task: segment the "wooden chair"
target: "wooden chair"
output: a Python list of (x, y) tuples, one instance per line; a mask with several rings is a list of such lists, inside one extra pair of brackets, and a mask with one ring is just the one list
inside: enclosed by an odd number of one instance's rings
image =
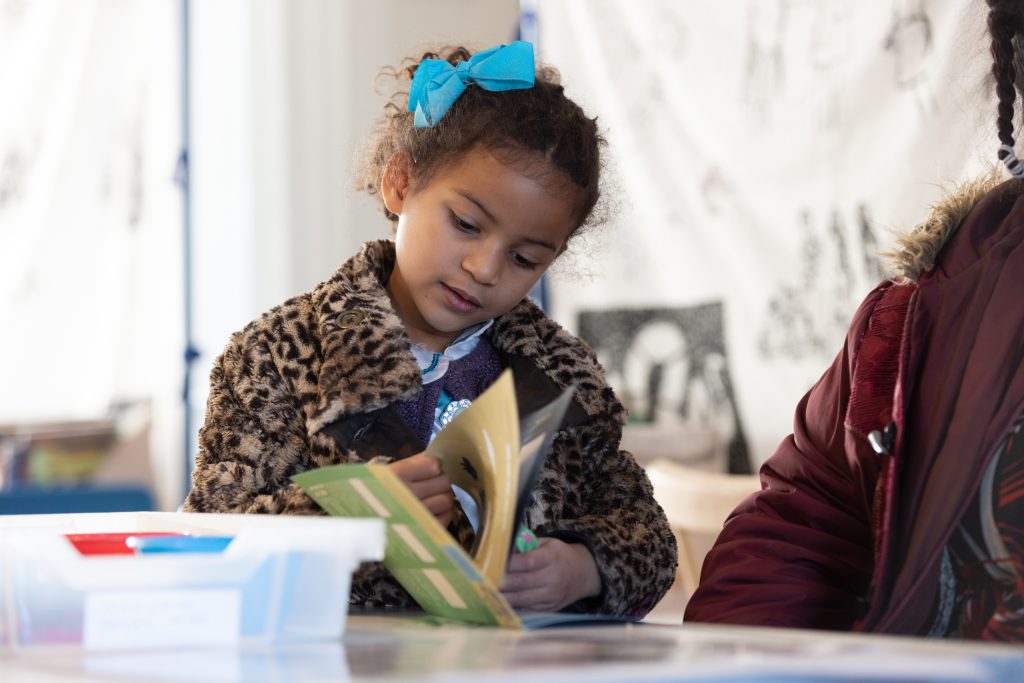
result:
[(679, 577), (684, 595), (687, 600), (697, 586), (704, 557), (720, 531), (727, 516), (746, 496), (761, 489), (758, 475), (736, 475), (696, 469), (665, 458), (658, 458), (644, 466), (654, 488), (654, 496), (665, 511), (679, 543)]

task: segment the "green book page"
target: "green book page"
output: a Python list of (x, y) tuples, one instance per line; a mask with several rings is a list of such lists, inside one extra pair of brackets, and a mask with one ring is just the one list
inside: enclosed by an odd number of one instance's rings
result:
[(424, 610), (431, 614), (470, 623), (520, 628), (520, 622), (497, 588), (484, 581), (470, 557), (424, 506), (386, 466), (354, 464), (324, 467), (294, 476), (292, 480), (331, 515), (350, 517), (377, 517), (386, 519), (388, 536), (384, 564)]

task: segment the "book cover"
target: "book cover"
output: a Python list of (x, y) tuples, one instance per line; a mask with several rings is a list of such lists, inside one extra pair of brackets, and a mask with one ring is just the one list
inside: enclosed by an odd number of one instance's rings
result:
[(329, 466), (297, 475), (291, 478), (331, 515), (354, 517), (380, 517), (387, 521), (388, 539), (383, 563), (425, 611), (432, 615), (463, 622), (522, 629), (523, 622), (500, 593), (509, 555), (538, 475), (553, 438), (571, 401), (574, 389), (568, 388), (550, 403), (522, 418), (518, 414), (512, 373), (507, 369), (500, 378), (436, 435), (425, 452), (439, 460), (451, 481), (469, 494), (477, 504), (480, 516), (474, 547), (468, 554), (415, 496), (387, 466), (363, 464)]

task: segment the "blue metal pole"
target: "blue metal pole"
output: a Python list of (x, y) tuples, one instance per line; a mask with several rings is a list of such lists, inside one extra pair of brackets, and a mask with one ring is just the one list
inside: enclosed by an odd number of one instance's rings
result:
[(189, 162), (190, 136), (190, 34), (189, 26), (190, 0), (181, 0), (181, 148), (177, 163), (176, 178), (182, 193), (183, 229), (183, 260), (184, 364), (184, 376), (182, 388), (183, 412), (183, 435), (184, 467), (183, 491), (186, 496), (191, 486), (191, 475), (193, 466), (192, 449), (192, 433), (190, 380), (192, 366), (199, 355), (194, 345), (192, 319), (192, 249), (191, 204)]
[[(517, 28), (517, 38), (534, 44), (534, 53), (538, 56), (539, 48), (538, 44), (539, 32), (537, 13), (537, 0), (520, 0), (519, 6), (520, 10), (519, 20)], [(543, 275), (527, 295), (543, 310), (549, 313), (549, 294), (546, 275)]]

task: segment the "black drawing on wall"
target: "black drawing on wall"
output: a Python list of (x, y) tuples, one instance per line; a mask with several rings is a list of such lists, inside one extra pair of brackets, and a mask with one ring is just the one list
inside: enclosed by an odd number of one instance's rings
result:
[(892, 24), (885, 38), (884, 49), (892, 55), (895, 85), (912, 96), (922, 116), (927, 116), (935, 111), (938, 105), (928, 86), (928, 68), (933, 50), (933, 33), (932, 22), (924, 8), (924, 0), (909, 0), (894, 4)]
[[(734, 194), (734, 190), (723, 171), (716, 164), (708, 167), (701, 181), (700, 190), (706, 209), (710, 215), (717, 215), (728, 208)], [(680, 219), (680, 226), (687, 226), (685, 222)]]
[[(679, 6), (672, 0), (666, 3), (652, 6), (653, 16), (646, 17), (645, 22), (652, 34), (651, 45), (658, 46), (658, 52), (676, 68), (680, 68), (690, 48), (691, 39), (685, 21), (686, 14), (679, 11)], [(634, 11), (642, 6), (638, 5), (630, 8)]]
[(12, 21), (20, 19), (25, 12), (29, 0), (4, 0), (1, 8), (5, 18)]
[(886, 277), (880, 256), (880, 247), (866, 204), (860, 204), (857, 210), (857, 219), (860, 225), (861, 249), (864, 271), (868, 282), (878, 282)]
[(784, 55), (788, 6), (785, 2), (751, 2), (747, 28), (748, 34), (746, 47), (744, 85), (741, 89), (742, 97), (762, 122), (769, 122), (772, 104), (782, 91), (786, 73)]
[(728, 369), (721, 302), (697, 306), (678, 308), (645, 308), (586, 311), (579, 314), (579, 335), (592, 346), (604, 366), (617, 393), (629, 410), (631, 421), (654, 423), (691, 421), (716, 428), (727, 440), (728, 471), (732, 473), (752, 472), (749, 451)]
[(742, 98), (762, 124), (772, 124), (772, 108), (783, 93), (789, 80), (804, 67), (809, 68), (815, 85), (814, 116), (820, 129), (828, 131), (841, 127), (843, 115), (842, 97), (844, 93), (842, 74), (849, 62), (854, 38), (851, 31), (852, 19), (859, 6), (851, 0), (816, 0), (810, 3), (787, 0), (761, 0), (749, 4), (742, 93)]
[(845, 92), (842, 75), (850, 59), (854, 38), (851, 32), (854, 15), (859, 9), (856, 3), (846, 0), (819, 0), (810, 4), (813, 12), (809, 37), (808, 61), (814, 73), (814, 82), (820, 84), (821, 94), (817, 115), (822, 130), (836, 130), (844, 124), (843, 96)]
[(830, 233), (836, 252), (836, 276), (838, 288), (843, 300), (849, 300), (853, 293), (855, 285), (853, 272), (843, 225), (838, 211), (833, 211), (831, 220)]
[[(799, 222), (801, 234), (800, 265), (794, 280), (778, 282), (768, 300), (758, 342), (759, 353), (766, 360), (784, 357), (795, 361), (806, 358), (829, 359), (837, 351), (859, 298), (885, 277), (876, 234), (867, 205), (861, 203), (855, 207), (853, 221), (846, 220), (839, 208), (833, 208), (825, 220), (825, 225), (817, 225), (810, 210), (802, 211)], [(857, 227), (852, 231), (847, 228), (851, 222)]]
[(21, 150), (12, 148), (0, 155), (0, 212), (23, 197), (25, 183), (29, 168), (29, 161)]

